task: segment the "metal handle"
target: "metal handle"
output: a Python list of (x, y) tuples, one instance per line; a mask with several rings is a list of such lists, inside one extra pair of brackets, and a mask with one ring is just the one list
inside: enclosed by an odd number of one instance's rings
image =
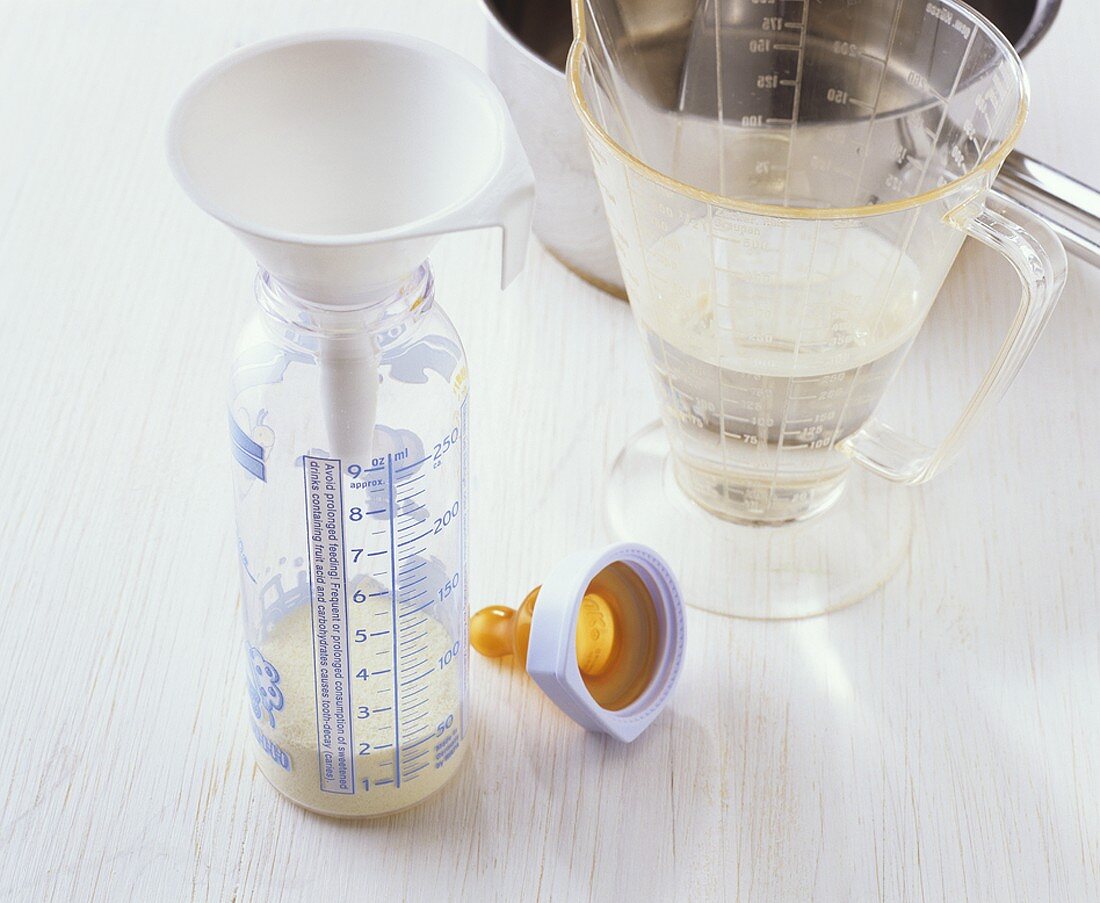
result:
[(1089, 263), (1100, 267), (1100, 191), (1018, 151), (1013, 151), (1008, 156), (995, 183), (998, 189), (1024, 207), (1045, 219), (1069, 251)]
[(935, 449), (899, 432), (874, 418), (837, 447), (873, 471), (894, 481), (912, 484), (927, 481), (957, 453), (963, 440), (981, 416), (1004, 394), (1032, 349), (1055, 306), (1065, 282), (1067, 263), (1063, 246), (1043, 218), (1017, 202), (993, 191), (981, 202), (966, 205), (951, 212), (946, 221), (999, 252), (1018, 273), (1024, 289), (1016, 316), (991, 368), (947, 437)]

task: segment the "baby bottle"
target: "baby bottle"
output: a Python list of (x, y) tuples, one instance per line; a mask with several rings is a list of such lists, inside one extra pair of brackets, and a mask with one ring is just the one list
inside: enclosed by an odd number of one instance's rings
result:
[(502, 284), (508, 284), (523, 264), (533, 198), (533, 179), (498, 92), (476, 68), (447, 51), (413, 38), (372, 32), (344, 31), (279, 39), (247, 47), (214, 66), (189, 87), (172, 114), (168, 149), (176, 177), (198, 206), (230, 227), (257, 259), (256, 312), (242, 332), (232, 365), (229, 400), (249, 728), (259, 769), (282, 794), (310, 810), (336, 816), (377, 816), (408, 808), (440, 789), (458, 769), (467, 745), (468, 374), (461, 341), (442, 309), (428, 255), (437, 237), (447, 232), (493, 226), (503, 229)]

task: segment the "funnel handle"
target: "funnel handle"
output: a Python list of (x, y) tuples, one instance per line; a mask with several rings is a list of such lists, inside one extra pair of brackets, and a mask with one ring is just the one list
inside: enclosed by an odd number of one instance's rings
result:
[(985, 199), (965, 204), (949, 213), (944, 221), (998, 251), (1016, 271), (1024, 288), (1015, 319), (988, 372), (946, 439), (933, 449), (873, 418), (837, 447), (872, 471), (893, 481), (914, 484), (926, 481), (956, 455), (965, 436), (988, 409), (1004, 394), (1030, 353), (1049, 318), (1065, 284), (1067, 265), (1066, 253), (1058, 238), (1044, 220), (1012, 199), (991, 190)]
[[(534, 211), (535, 195), (534, 175), (514, 125), (505, 112), (502, 116), (500, 139), (501, 152), (498, 166), (474, 197), (453, 212), (432, 220), (419, 229), (413, 228), (408, 232), (409, 237), (435, 236), (491, 227), (500, 228), (502, 234), (501, 289), (506, 288), (524, 267)], [(502, 110), (506, 109), (502, 98), (500, 104)]]

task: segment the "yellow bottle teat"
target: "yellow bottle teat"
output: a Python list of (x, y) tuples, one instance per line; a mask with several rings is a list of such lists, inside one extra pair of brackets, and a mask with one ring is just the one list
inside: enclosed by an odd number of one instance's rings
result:
[[(499, 605), (489, 606), (476, 613), (470, 621), (470, 642), (478, 652), (488, 657), (501, 657), (515, 653), (522, 661), (526, 661), (531, 619), (539, 587), (526, 597), (518, 610)], [(603, 674), (612, 660), (616, 642), (615, 617), (607, 601), (598, 594), (589, 592), (583, 598), (578, 615), (576, 642), (578, 666), (582, 674), (593, 677)]]
[[(644, 585), (630, 568), (617, 563), (607, 567), (593, 579), (579, 602), (575, 637), (577, 665), (586, 686), (594, 699), (605, 709), (618, 710), (633, 702), (646, 687), (654, 669), (659, 635), (652, 601)], [(521, 663), (526, 664), (533, 615), (541, 586), (526, 595), (518, 610), (497, 604), (480, 610), (470, 619), (470, 644), (482, 655), (495, 658), (514, 654)]]

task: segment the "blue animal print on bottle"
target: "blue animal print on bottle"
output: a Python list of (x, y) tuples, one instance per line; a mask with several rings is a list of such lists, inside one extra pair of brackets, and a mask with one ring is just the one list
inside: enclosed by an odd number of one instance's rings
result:
[(258, 648), (250, 645), (248, 649), (247, 677), (249, 698), (254, 716), (261, 721), (267, 720), (271, 728), (275, 728), (276, 724), (274, 713), (283, 709), (285, 698), (279, 686), (280, 676), (278, 671), (262, 654)]

